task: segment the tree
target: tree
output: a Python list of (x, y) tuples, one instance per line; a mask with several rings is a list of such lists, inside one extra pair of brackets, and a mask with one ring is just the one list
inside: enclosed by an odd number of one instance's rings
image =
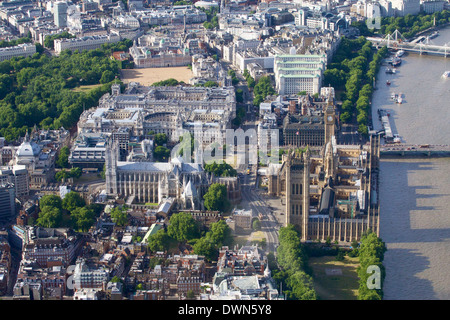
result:
[(154, 139), (155, 143), (159, 146), (163, 146), (168, 140), (167, 135), (163, 133), (158, 133), (154, 135)]
[(169, 249), (174, 240), (166, 233), (164, 229), (160, 229), (154, 234), (150, 236), (147, 240), (149, 250), (153, 252), (161, 251), (165, 251)]
[(203, 87), (217, 87), (220, 85), (215, 81), (206, 81), (203, 85)]
[(77, 167), (72, 167), (74, 168), (71, 168), (70, 172), (70, 176), (74, 178), (80, 178), (82, 174), (82, 172), (81, 168)]
[(48, 228), (53, 228), (60, 227), (63, 221), (63, 215), (61, 209), (57, 207), (48, 206), (44, 206), (39, 213), (39, 216), (37, 220), (37, 224), (40, 226)]
[(193, 290), (188, 290), (186, 294), (186, 298), (189, 299), (193, 299), (195, 298), (195, 294)]
[(335, 258), (336, 261), (344, 261), (345, 259), (345, 252), (342, 250), (338, 250), (337, 254)]
[(128, 219), (127, 208), (125, 207), (119, 208), (121, 207), (115, 207), (110, 213), (112, 221), (117, 225), (119, 226), (123, 226), (127, 224), (128, 223)]
[(47, 206), (53, 208), (62, 209), (62, 200), (59, 196), (55, 195), (44, 195), (39, 201), (39, 207), (41, 210), (45, 207)]
[(90, 227), (94, 224), (95, 220), (95, 215), (94, 211), (86, 207), (78, 207), (71, 211), (71, 216), (74, 227), (76, 229), (83, 232), (88, 231)]
[(238, 87), (235, 91), (236, 97), (236, 102), (241, 103), (243, 103), (244, 100), (243, 95), (243, 90), (239, 88)]
[(100, 83), (103, 84), (108, 83), (114, 80), (115, 78), (115, 76), (113, 72), (109, 70), (104, 70), (100, 79)]
[(170, 149), (167, 148), (162, 146), (157, 146), (154, 150), (154, 156), (156, 160), (156, 161), (165, 162), (167, 161), (170, 156)]
[(307, 274), (303, 271), (297, 271), (290, 275), (287, 279), (287, 284), (291, 289), (289, 294), (288, 299), (299, 300), (317, 300), (316, 292), (314, 291), (312, 278)]
[(193, 246), (194, 253), (200, 255), (204, 255), (207, 260), (211, 261), (217, 258), (217, 253), (218, 253), (216, 245), (213, 242), (209, 237), (205, 237), (197, 240), (195, 244)]
[(228, 211), (230, 207), (230, 203), (227, 196), (227, 188), (225, 185), (218, 183), (214, 183), (209, 187), (207, 192), (204, 196), (204, 204), (207, 210), (224, 212)]
[(152, 86), (176, 86), (180, 84), (184, 84), (184, 82), (183, 81), (179, 81), (173, 78), (169, 78), (171, 79), (164, 80), (157, 82), (153, 83)]
[(56, 165), (61, 168), (68, 168), (69, 164), (68, 163), (68, 158), (70, 154), (70, 149), (66, 146), (65, 146), (61, 148), (60, 152), (56, 161)]
[(350, 122), (352, 117), (350, 113), (347, 111), (343, 112), (340, 116), (340, 120), (344, 123), (348, 123)]
[(60, 182), (70, 177), (70, 173), (63, 169), (55, 173), (55, 179), (59, 182)]
[(252, 225), (253, 230), (258, 231), (262, 230), (261, 229), (261, 221), (258, 219), (254, 219)]
[(310, 275), (306, 273), (307, 267), (307, 255), (301, 243), (299, 234), (293, 225), (289, 224), (288, 226), (280, 228), (279, 235), (279, 246), (277, 249), (277, 259), (279, 265), (283, 271), (276, 274), (275, 278), (286, 285), (287, 289), (285, 289), (288, 299), (305, 300), (313, 300), (317, 299), (312, 283), (312, 279)]
[(210, 230), (207, 234), (208, 236), (211, 240), (217, 247), (221, 247), (224, 245), (231, 245), (231, 244), (233, 240), (232, 236), (232, 232), (230, 228), (224, 220), (220, 220), (211, 224)]
[(271, 83), (270, 77), (266, 76), (262, 76), (258, 81), (254, 88), (253, 92), (254, 96), (253, 104), (257, 106), (262, 102), (263, 102), (265, 98), (269, 95), (274, 95), (276, 92)]
[(213, 163), (207, 164), (206, 163), (204, 167), (205, 171), (212, 173), (217, 177), (232, 177), (237, 176), (237, 171), (230, 165), (224, 162), (218, 164), (214, 161)]
[(195, 220), (190, 214), (181, 212), (182, 213), (173, 214), (169, 221), (169, 225), (167, 228), (167, 234), (179, 242), (185, 242), (189, 240), (194, 239), (199, 236), (199, 226)]
[(82, 198), (78, 192), (70, 191), (69, 193), (65, 195), (64, 199), (62, 201), (62, 207), (69, 212), (71, 212), (78, 208), (84, 207), (86, 204), (85, 200)]
[(106, 179), (106, 165), (104, 164), (101, 173), (100, 171), (100, 176), (102, 179)]
[[(385, 275), (385, 271), (382, 263), (384, 259), (384, 254), (387, 250), (384, 242), (373, 232), (370, 230), (365, 232), (361, 238), (360, 246), (358, 250), (360, 264), (357, 270), (360, 282), (358, 293), (358, 300), (381, 300), (383, 295), (382, 286)], [(367, 282), (369, 275), (367, 272), (369, 266), (377, 266), (381, 272), (380, 284), (382, 288), (368, 289)]]

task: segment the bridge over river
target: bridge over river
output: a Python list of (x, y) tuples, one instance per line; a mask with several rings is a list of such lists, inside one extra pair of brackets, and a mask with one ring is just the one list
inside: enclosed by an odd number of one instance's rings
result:
[(396, 31), (391, 34), (388, 34), (385, 38), (369, 37), (365, 38), (370, 41), (378, 47), (386, 46), (389, 49), (401, 50), (421, 54), (429, 54), (438, 55), (446, 57), (450, 55), (450, 42), (443, 45), (436, 45), (430, 42), (430, 37), (426, 37), (422, 36), (412, 41), (407, 41), (397, 29)]
[(380, 146), (380, 156), (383, 157), (450, 157), (450, 145), (416, 145), (394, 144), (385, 144)]

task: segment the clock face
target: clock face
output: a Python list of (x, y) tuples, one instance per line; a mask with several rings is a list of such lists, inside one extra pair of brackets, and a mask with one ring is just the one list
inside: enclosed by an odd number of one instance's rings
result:
[(327, 119), (330, 123), (333, 119), (333, 118), (330, 114)]

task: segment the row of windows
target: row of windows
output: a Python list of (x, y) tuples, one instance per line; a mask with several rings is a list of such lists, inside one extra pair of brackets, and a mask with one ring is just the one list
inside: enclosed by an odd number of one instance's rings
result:
[(302, 205), (300, 204), (293, 204), (291, 208), (291, 215), (301, 215), (302, 213)]
[(292, 184), (292, 190), (291, 188), (292, 194), (302, 194), (303, 185), (301, 184)]

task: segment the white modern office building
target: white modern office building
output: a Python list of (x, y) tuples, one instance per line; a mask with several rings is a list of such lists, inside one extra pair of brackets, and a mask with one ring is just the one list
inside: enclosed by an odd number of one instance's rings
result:
[(276, 89), (280, 95), (298, 94), (300, 92), (305, 91), (309, 94), (315, 94), (320, 92), (323, 75), (327, 59), (326, 55), (303, 55), (291, 54), (289, 55), (279, 55), (275, 57), (274, 70), (276, 86)]

